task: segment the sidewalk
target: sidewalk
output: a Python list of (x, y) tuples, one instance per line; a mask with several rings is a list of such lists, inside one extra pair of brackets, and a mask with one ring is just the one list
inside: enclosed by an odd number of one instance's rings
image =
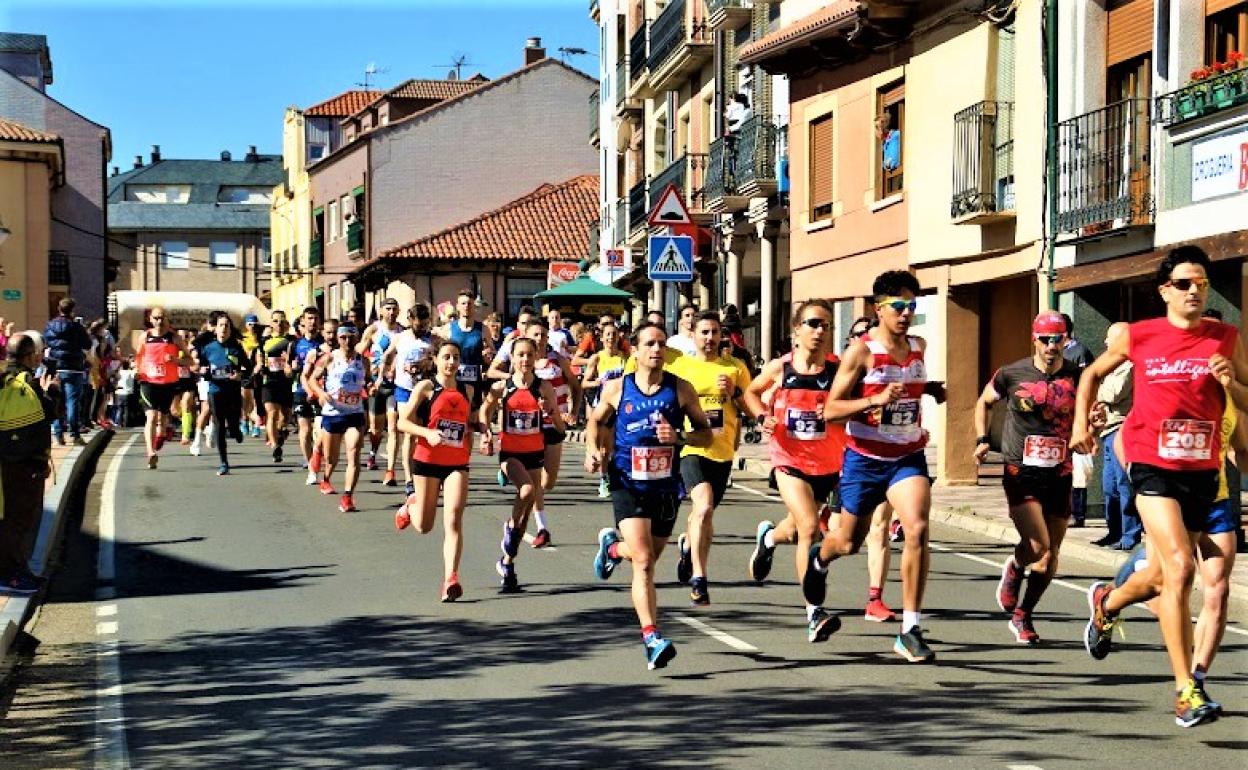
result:
[[(51, 454), (56, 473), (46, 480), (42, 520), (29, 564), (32, 572), (40, 577), (48, 577), (49, 561), (55, 545), (59, 540), (64, 520), (74, 489), (82, 483), (82, 470), (99, 457), (111, 434), (107, 431), (95, 429), (85, 446), (59, 446), (54, 443)], [(42, 600), (46, 587), (32, 596), (12, 596), (0, 594), (0, 662), (5, 662), (10, 647), (20, 631), (28, 621)]]

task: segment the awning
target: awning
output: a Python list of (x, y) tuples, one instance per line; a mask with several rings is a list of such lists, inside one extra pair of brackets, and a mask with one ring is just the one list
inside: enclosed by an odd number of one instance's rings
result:
[(743, 64), (755, 64), (778, 58), (795, 49), (838, 35), (842, 32), (853, 28), (866, 14), (865, 4), (856, 0), (837, 0), (831, 4), (742, 47), (739, 53), (739, 61)]
[(625, 301), (633, 299), (633, 294), (627, 291), (608, 286), (594, 280), (588, 275), (582, 272), (572, 281), (534, 295), (534, 299), (543, 301), (554, 300), (590, 300)]
[(1154, 250), (1057, 269), (1055, 291), (1063, 292), (1095, 285), (1126, 280), (1154, 274), (1161, 262), (1172, 249), (1185, 245), (1200, 246), (1214, 262), (1248, 257), (1248, 230), (1240, 230), (1181, 243), (1171, 244)]

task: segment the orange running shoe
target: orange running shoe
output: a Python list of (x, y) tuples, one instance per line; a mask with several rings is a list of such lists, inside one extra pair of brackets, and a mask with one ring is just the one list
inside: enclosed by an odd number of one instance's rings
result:
[(358, 511), (353, 502), (352, 495), (350, 494), (344, 494), (341, 498), (339, 508), (340, 512), (346, 513), (349, 512), (354, 512)]
[(326, 479), (322, 479), (319, 483), (319, 489), (322, 495), (332, 495), (336, 494), (336, 491), (330, 482)]
[(396, 475), (394, 470), (386, 470), (383, 476), (383, 485), (392, 487), (396, 485)]
[(398, 531), (402, 531), (411, 525), (411, 519), (409, 511), (409, 507), (411, 503), (409, 497), (398, 510), (395, 515), (395, 526)]
[(453, 573), (443, 582), (441, 602), (446, 603), (452, 602), (463, 596), (463, 590), (458, 579), (457, 574)]
[[(318, 448), (313, 451), (309, 461), (309, 469), (315, 473), (319, 473), (321, 468), (322, 458), (322, 451)], [(268, 443), (266, 440), (266, 446)]]
[(866, 620), (874, 622), (889, 622), (895, 619), (895, 613), (880, 599), (871, 599), (865, 607), (864, 616)]

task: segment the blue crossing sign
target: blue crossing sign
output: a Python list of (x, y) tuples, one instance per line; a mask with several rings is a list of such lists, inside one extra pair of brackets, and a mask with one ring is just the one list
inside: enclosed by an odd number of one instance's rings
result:
[(648, 240), (648, 279), (653, 280), (687, 282), (693, 280), (693, 240), (691, 236), (677, 235), (651, 235)]

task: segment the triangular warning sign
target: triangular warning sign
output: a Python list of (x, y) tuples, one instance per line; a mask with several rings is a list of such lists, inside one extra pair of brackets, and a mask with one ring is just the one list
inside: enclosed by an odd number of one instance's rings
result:
[(652, 226), (679, 225), (688, 225), (692, 224), (688, 211), (680, 194), (675, 185), (669, 183), (658, 199), (649, 216), (648, 224)]
[(676, 245), (675, 241), (669, 240), (666, 246), (654, 265), (653, 272), (660, 273), (688, 273), (691, 268), (686, 262)]

